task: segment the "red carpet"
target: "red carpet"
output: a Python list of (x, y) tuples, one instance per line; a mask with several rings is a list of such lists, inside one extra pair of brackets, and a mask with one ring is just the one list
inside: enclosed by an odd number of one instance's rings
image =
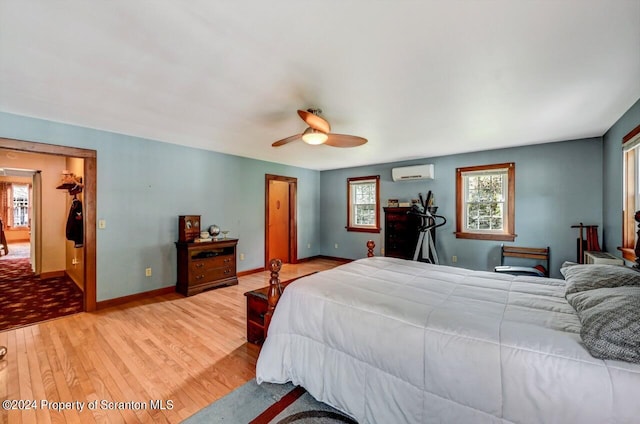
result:
[(31, 324), (83, 311), (83, 294), (74, 282), (65, 277), (54, 278), (42, 280), (34, 276), (28, 258), (22, 258), (10, 259), (5, 256), (0, 262), (0, 331)]

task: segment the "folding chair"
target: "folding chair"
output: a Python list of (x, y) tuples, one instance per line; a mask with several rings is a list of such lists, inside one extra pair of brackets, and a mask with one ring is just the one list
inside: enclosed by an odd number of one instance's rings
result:
[[(494, 272), (505, 273), (515, 275), (526, 275), (544, 277), (549, 277), (550, 257), (550, 248), (535, 248), (511, 246), (505, 246), (504, 243), (501, 247), (501, 265), (494, 268)], [(517, 266), (512, 266), (504, 265), (505, 257), (512, 257), (530, 259), (545, 262), (546, 266), (541, 265), (539, 264), (533, 267)]]

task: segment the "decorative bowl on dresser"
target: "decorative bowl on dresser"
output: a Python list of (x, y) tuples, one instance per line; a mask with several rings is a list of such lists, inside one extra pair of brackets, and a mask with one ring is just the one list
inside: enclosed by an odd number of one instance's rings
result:
[(176, 291), (186, 296), (193, 295), (212, 288), (238, 284), (236, 272), (236, 251), (238, 239), (223, 239), (204, 242), (176, 242), (178, 267)]

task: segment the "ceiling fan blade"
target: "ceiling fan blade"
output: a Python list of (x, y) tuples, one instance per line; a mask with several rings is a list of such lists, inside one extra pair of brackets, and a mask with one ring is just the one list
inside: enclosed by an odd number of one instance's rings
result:
[(308, 126), (314, 129), (328, 134), (331, 130), (330, 124), (323, 118), (309, 111), (298, 110), (298, 115), (306, 122)]
[(352, 147), (356, 147), (364, 144), (368, 142), (368, 140), (364, 138), (356, 136), (350, 135), (336, 134), (330, 133), (332, 134), (328, 134), (328, 139), (324, 144), (335, 147), (347, 148)]
[(298, 135), (291, 136), (280, 140), (273, 143), (271, 147), (278, 147), (289, 143), (297, 140), (301, 139), (302, 135), (303, 134), (296, 134)]

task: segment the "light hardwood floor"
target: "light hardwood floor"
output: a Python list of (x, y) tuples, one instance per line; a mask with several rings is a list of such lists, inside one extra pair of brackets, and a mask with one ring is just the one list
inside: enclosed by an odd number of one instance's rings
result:
[[(259, 348), (246, 342), (246, 303), (245, 292), (268, 285), (269, 271), (239, 277), (239, 285), (209, 291), (187, 298), (177, 294), (158, 297), (92, 313), (83, 313), (13, 330), (0, 332), (0, 345), (8, 346), (8, 354), (0, 363), (0, 398), (3, 402), (0, 412), (0, 423), (114, 423), (159, 422), (178, 423), (253, 378)], [(316, 259), (294, 265), (285, 264), (281, 273), (282, 281), (316, 271), (332, 268), (342, 262), (326, 259)], [(6, 400), (13, 404), (9, 407), (22, 409), (6, 409)], [(92, 402), (98, 408), (88, 409)], [(18, 405), (17, 401), (30, 402)]]

